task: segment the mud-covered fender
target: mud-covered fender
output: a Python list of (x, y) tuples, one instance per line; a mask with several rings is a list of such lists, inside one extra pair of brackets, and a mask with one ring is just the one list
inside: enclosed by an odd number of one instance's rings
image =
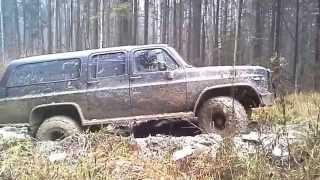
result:
[(252, 91), (255, 95), (258, 101), (259, 101), (258, 104), (262, 103), (262, 99), (260, 94), (256, 87), (252, 84), (248, 83), (234, 83), (230, 84), (227, 84), (212, 86), (206, 88), (201, 92), (196, 101), (194, 104), (194, 108), (193, 111), (196, 115), (196, 113), (199, 107), (200, 106), (203, 99), (208, 92), (220, 89), (229, 88), (246, 88), (252, 90)]
[(31, 111), (29, 115), (29, 123), (30, 127), (36, 130), (39, 125), (43, 122), (44, 118), (44, 117), (48, 116), (48, 112), (52, 113), (52, 115), (74, 115), (78, 116), (76, 118), (72, 117), (81, 125), (83, 124), (84, 118), (81, 108), (78, 104), (69, 102), (64, 102), (66, 103), (58, 103), (44, 104), (37, 106), (34, 107)]

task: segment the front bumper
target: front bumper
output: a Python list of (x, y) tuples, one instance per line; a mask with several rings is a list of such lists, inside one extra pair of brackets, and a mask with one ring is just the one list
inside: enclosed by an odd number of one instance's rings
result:
[(260, 95), (261, 101), (261, 106), (272, 106), (274, 103), (275, 97), (274, 93), (264, 93), (266, 94), (262, 94)]

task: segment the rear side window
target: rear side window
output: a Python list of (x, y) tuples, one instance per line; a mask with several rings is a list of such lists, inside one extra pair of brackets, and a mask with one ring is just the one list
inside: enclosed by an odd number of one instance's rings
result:
[(81, 65), (80, 59), (70, 59), (66, 60), (62, 60), (43, 62), (39, 63), (27, 64), (19, 66), (13, 71), (10, 76), (8, 82), (8, 87), (19, 86), (24, 86), (28, 85), (45, 83), (72, 80), (76, 79), (80, 77), (80, 63)]
[(126, 54), (122, 52), (118, 53), (115, 53), (101, 54), (93, 56), (93, 59), (96, 63), (97, 64), (95, 73), (94, 77), (97, 78), (101, 78), (115, 76), (124, 75), (126, 72)]

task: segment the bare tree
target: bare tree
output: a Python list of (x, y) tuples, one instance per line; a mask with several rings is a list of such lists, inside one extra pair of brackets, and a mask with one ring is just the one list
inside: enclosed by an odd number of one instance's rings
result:
[(56, 16), (55, 21), (55, 38), (56, 42), (55, 44), (56, 52), (60, 52), (61, 50), (61, 30), (60, 13), (60, 2), (61, 2), (60, 0), (56, 0), (55, 7), (55, 18)]
[(257, 0), (254, 4), (255, 4), (255, 32), (254, 41), (253, 58), (254, 60), (258, 60), (262, 55), (263, 39), (262, 41), (263, 36), (263, 32), (262, 15), (262, 1)]
[(299, 22), (300, 6), (300, 1), (298, 0), (296, 0), (296, 18), (295, 35), (295, 46), (294, 55), (293, 72), (294, 85), (295, 93), (299, 92), (298, 91), (298, 80), (297, 69), (298, 59), (299, 53), (298, 55), (299, 45)]
[(234, 66), (237, 65), (239, 57), (238, 56), (239, 40), (240, 39), (241, 27), (242, 12), (243, 0), (239, 0), (238, 2), (238, 6), (237, 21), (236, 31), (235, 38), (235, 44), (234, 53), (233, 64)]
[(138, 4), (138, 0), (134, 0), (133, 2), (134, 2), (133, 4), (134, 8), (133, 12), (134, 14), (133, 31), (133, 44), (137, 44), (138, 36), (138, 9), (139, 11)]
[(119, 32), (118, 41), (118, 45), (126, 45), (129, 38), (129, 24), (128, 13), (128, 9), (126, 9), (128, 4), (128, 0), (120, 0), (120, 4), (118, 5), (122, 6), (120, 8), (124, 11), (121, 11), (117, 14), (119, 15), (118, 22)]
[(0, 19), (1, 23), (0, 21), (1, 25), (0, 23), (1, 33), (1, 52), (3, 64), (6, 64), (5, 53), (5, 47), (4, 32), (4, 21), (3, 6), (4, 8), (3, 0), (0, 0)]
[(220, 22), (219, 24), (220, 12), (220, 1), (222, 0), (216, 0), (216, 9), (215, 13), (216, 11), (215, 20), (215, 47), (218, 47), (219, 45), (219, 30)]
[(53, 48), (52, 44), (53, 46), (52, 39), (52, 20), (51, 22), (52, 16), (52, 10), (51, 6), (52, 4), (52, 0), (48, 0), (47, 3), (48, 18), (47, 27), (47, 35), (48, 43), (47, 41), (48, 47), (48, 51), (49, 55), (51, 53), (53, 53)]
[(98, 0), (92, 0), (92, 6), (93, 12), (92, 25), (91, 38), (92, 36), (91, 42), (92, 40), (91, 44), (92, 48), (97, 49), (99, 46), (99, 42), (98, 37), (99, 33), (98, 29), (99, 23), (99, 15)]
[(82, 49), (81, 32), (81, 13), (80, 0), (76, 0), (76, 13), (75, 20), (76, 26), (75, 24), (76, 31), (75, 29), (76, 34), (76, 38), (75, 42), (76, 42), (75, 44), (76, 50), (80, 50)]
[(201, 59), (203, 65), (206, 61), (206, 19), (208, 3), (208, 0), (204, 0), (204, 11), (202, 21), (202, 32), (201, 43), (202, 41), (201, 50)]
[(17, 53), (18, 58), (19, 57), (21, 52), (21, 37), (20, 33), (19, 18), (18, 4), (17, 0), (14, 0), (14, 6), (15, 20), (15, 24), (16, 36), (17, 40), (16, 45), (17, 51), (16, 49)]
[(148, 44), (149, 28), (149, 0), (145, 0), (144, 3), (145, 1), (144, 6), (144, 44)]
[(314, 82), (314, 89), (318, 91), (320, 90), (320, 85), (319, 81), (320, 77), (320, 72), (318, 68), (320, 67), (320, 0), (318, 0), (317, 9), (318, 12), (316, 18), (316, 34), (315, 51), (315, 65), (316, 63)]
[(282, 14), (281, 12), (282, 0), (277, 0), (277, 8), (276, 6), (277, 12), (276, 21), (275, 42), (274, 49), (275, 47), (274, 51), (277, 57), (281, 56), (280, 55), (280, 45), (281, 41), (280, 43), (281, 31), (281, 18)]
[(192, 61), (198, 65), (200, 65), (200, 58), (201, 34), (201, 14), (202, 0), (198, 0), (196, 1), (192, 1), (192, 8), (193, 12), (192, 21)]

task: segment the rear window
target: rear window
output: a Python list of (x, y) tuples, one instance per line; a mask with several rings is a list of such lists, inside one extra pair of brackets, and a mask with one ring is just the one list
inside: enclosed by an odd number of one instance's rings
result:
[(8, 81), (8, 87), (19, 86), (24, 86), (28, 85), (46, 83), (72, 80), (76, 79), (80, 77), (80, 59), (70, 59), (66, 60), (61, 60), (44, 62), (29, 64), (21, 65), (16, 68), (11, 74)]

